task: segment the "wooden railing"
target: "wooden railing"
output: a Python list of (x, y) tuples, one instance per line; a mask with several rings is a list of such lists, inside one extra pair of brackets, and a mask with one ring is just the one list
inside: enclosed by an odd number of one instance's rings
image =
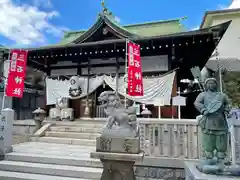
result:
[(145, 156), (162, 157), (166, 158), (189, 159), (198, 159), (201, 153), (199, 137), (199, 132), (197, 124), (197, 120), (193, 119), (180, 119), (182, 120), (174, 119), (154, 119), (140, 118), (138, 121), (140, 129), (140, 143), (141, 149), (145, 152)]

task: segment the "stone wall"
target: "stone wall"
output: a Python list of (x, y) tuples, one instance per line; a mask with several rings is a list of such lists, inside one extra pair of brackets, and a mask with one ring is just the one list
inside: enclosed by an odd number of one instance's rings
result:
[(34, 133), (36, 130), (36, 126), (34, 120), (30, 119), (28, 120), (15, 120), (13, 124), (13, 135), (30, 135), (34, 134)]
[(184, 169), (176, 168), (157, 167), (144, 166), (136, 166), (135, 169), (135, 173), (137, 180), (184, 180), (185, 178), (185, 176)]

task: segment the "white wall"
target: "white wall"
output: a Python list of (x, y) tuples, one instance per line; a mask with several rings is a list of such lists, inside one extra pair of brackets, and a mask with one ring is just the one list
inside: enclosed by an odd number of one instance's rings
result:
[(226, 22), (230, 20), (232, 20), (232, 22), (224, 35), (221, 40), (218, 46), (217, 46), (219, 54), (219, 57), (222, 59), (239, 59), (240, 61), (240, 17), (232, 16), (232, 18), (225, 18), (227, 17), (223, 15), (221, 19), (214, 19), (214, 16), (212, 26)]

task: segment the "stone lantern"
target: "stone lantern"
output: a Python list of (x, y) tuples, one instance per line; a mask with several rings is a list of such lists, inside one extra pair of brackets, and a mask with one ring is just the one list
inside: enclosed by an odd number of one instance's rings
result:
[(34, 111), (33, 112), (35, 122), (36, 126), (36, 128), (37, 130), (41, 128), (41, 122), (45, 119), (46, 113), (43, 109), (39, 108)]

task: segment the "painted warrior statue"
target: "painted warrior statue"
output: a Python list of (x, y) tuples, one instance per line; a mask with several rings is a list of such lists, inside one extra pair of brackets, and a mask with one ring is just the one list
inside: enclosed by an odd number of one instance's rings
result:
[(223, 170), (224, 166), (223, 160), (225, 159), (226, 155), (228, 140), (228, 127), (227, 116), (230, 110), (230, 105), (229, 100), (226, 94), (219, 92), (217, 86), (217, 82), (215, 78), (208, 78), (205, 82), (205, 87), (207, 91), (200, 93), (196, 99), (194, 104), (196, 108), (202, 115), (197, 118), (202, 131), (202, 144), (204, 152), (205, 160), (203, 161), (197, 166), (200, 171), (204, 172), (208, 172), (212, 173)]

